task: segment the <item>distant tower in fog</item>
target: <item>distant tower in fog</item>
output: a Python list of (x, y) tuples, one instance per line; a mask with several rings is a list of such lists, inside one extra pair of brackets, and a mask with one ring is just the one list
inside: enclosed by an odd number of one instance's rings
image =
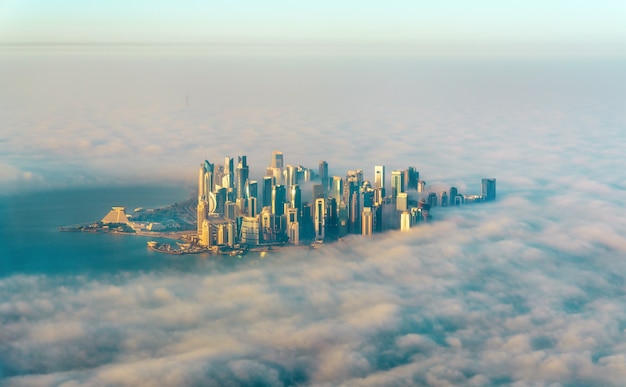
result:
[(482, 181), (482, 197), (483, 201), (494, 201), (496, 197), (496, 179), (494, 178), (483, 178)]
[(271, 168), (275, 168), (282, 169), (283, 167), (283, 153), (279, 151), (275, 150), (272, 153), (272, 157), (270, 166)]
[(452, 186), (449, 191), (450, 192), (449, 196), (450, 206), (455, 206), (456, 204), (456, 198), (458, 194), (458, 191), (456, 187)]

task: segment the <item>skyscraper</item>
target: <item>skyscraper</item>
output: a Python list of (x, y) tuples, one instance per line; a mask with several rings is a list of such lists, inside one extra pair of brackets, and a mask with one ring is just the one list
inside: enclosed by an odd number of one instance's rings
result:
[(374, 188), (384, 188), (385, 186), (385, 167), (383, 166), (375, 166)]
[(205, 160), (204, 165), (204, 172), (205, 170), (204, 177), (204, 194), (208, 196), (209, 193), (214, 192), (215, 187), (214, 178), (214, 164), (212, 164), (207, 160)]
[(325, 237), (326, 208), (326, 202), (324, 198), (316, 198), (315, 201), (315, 213), (314, 217), (315, 241), (323, 241)]
[(405, 191), (410, 190), (417, 190), (418, 188), (419, 172), (415, 169), (417, 168), (409, 166), (404, 172), (404, 181)]
[(455, 206), (457, 205), (456, 200), (458, 193), (458, 191), (456, 187), (452, 186), (449, 191), (449, 196), (450, 206)]
[(282, 169), (283, 167), (283, 153), (279, 151), (275, 150), (272, 153), (272, 157), (270, 165), (271, 168), (275, 168)]
[(391, 179), (392, 197), (395, 201), (398, 194), (404, 192), (404, 172), (399, 170), (394, 170), (396, 171), (392, 171)]
[(321, 183), (324, 189), (324, 192), (327, 192), (329, 188), (328, 162), (324, 161), (320, 161), (319, 164), (319, 174), (321, 181)]
[(441, 192), (441, 206), (444, 207), (448, 206), (449, 203), (449, 199), (447, 194), (446, 191), (442, 191), (444, 192)]
[(291, 187), (290, 193), (291, 203), (291, 207), (297, 210), (298, 211), (298, 215), (299, 217), (302, 211), (302, 203), (301, 192), (300, 187), (296, 184)]
[(404, 211), (401, 215), (401, 231), (409, 231), (411, 227), (412, 224), (411, 219), (411, 215), (408, 211)]
[(495, 200), (496, 196), (496, 179), (494, 178), (483, 178), (482, 181), (482, 197), (483, 201), (491, 201)]
[(248, 181), (249, 169), (246, 160), (246, 156), (239, 156), (238, 163), (236, 171), (236, 183), (235, 187), (236, 191), (236, 198), (246, 198), (246, 185)]
[[(199, 169), (198, 184), (198, 202), (203, 201), (206, 195), (205, 188), (204, 180), (205, 170), (204, 164), (201, 164)], [(202, 226), (199, 226), (199, 231), (201, 227)], [(199, 233), (201, 232), (200, 230)]]
[(361, 234), (364, 235), (371, 235), (373, 232), (373, 215), (372, 208), (370, 207), (365, 207), (363, 208), (362, 217), (362, 227)]
[(229, 157), (225, 157), (223, 177), (222, 180), (222, 186), (226, 188), (232, 188), (234, 183), (234, 164), (233, 159)]
[(329, 196), (334, 198), (338, 204), (343, 200), (343, 179), (339, 176), (333, 176), (329, 194)]
[(262, 205), (263, 207), (267, 206), (271, 206), (271, 202), (272, 188), (274, 184), (274, 178), (271, 176), (267, 176), (263, 177), (263, 200)]
[(408, 194), (405, 192), (399, 192), (396, 198), (396, 210), (399, 211), (406, 211), (408, 208)]
[(271, 205), (272, 209), (272, 215), (279, 216), (283, 215), (284, 211), (284, 204), (286, 200), (286, 188), (282, 185), (275, 185), (272, 189), (272, 201)]
[(434, 208), (435, 207), (438, 205), (437, 200), (437, 195), (435, 192), (431, 192), (428, 194), (427, 203), (431, 205), (430, 206)]

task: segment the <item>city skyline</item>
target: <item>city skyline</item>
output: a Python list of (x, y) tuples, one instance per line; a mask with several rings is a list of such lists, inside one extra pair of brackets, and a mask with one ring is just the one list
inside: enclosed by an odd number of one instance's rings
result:
[[(14, 387), (40, 385), (266, 385), (270, 386), (379, 385), (588, 385), (621, 386), (626, 378), (626, 217), (626, 87), (623, 2), (487, 2), (304, 3), (78, 2), (8, 1), (0, 3), (0, 384)], [(348, 235), (324, 246), (252, 248), (244, 256), (235, 247), (224, 254), (162, 255), (145, 244), (176, 225), (174, 214), (182, 214), (187, 234), (197, 237), (210, 232), (217, 246), (236, 233), (236, 222), (197, 224), (197, 214), (217, 210), (216, 185), (233, 186), (225, 215), (237, 219), (237, 203), (252, 213), (266, 212), (268, 239), (273, 238), (272, 219), (285, 220), (283, 239), (296, 240), (298, 210), (305, 202), (320, 209), (311, 216), (313, 242), (331, 239), (341, 218)], [(128, 237), (123, 226), (106, 233), (92, 227), (61, 233), (57, 227), (97, 219), (126, 219), (148, 230)], [(412, 228), (410, 208), (416, 196), (437, 205), (431, 221)], [(253, 246), (263, 241), (254, 217), (240, 217), (240, 241)], [(394, 231), (376, 234), (376, 204), (394, 213)], [(442, 209), (460, 194), (491, 202)], [(385, 196), (376, 194), (376, 167), (384, 167)], [(188, 248), (180, 240), (157, 239), (175, 249)], [(395, 204), (389, 199), (394, 175)], [(317, 181), (299, 181), (307, 174)]]
[[(273, 150), (263, 181), (263, 189), (258, 192), (258, 181), (249, 179), (249, 169), (246, 156), (238, 156), (238, 166), (233, 174), (233, 158), (225, 157), (223, 165), (213, 164), (206, 160), (200, 166), (198, 175), (197, 226), (197, 236), (191, 239), (192, 243), (217, 252), (224, 248), (265, 246), (289, 244), (294, 245), (334, 241), (350, 234), (370, 235), (393, 229), (408, 231), (419, 223), (426, 222), (432, 217), (431, 210), (439, 206), (444, 207), (487, 201), (494, 201), (496, 197), (496, 178), (482, 178), (480, 194), (461, 194), (454, 185), (447, 191), (433, 192), (413, 166), (392, 172), (390, 193), (386, 192), (385, 166), (374, 166), (374, 185), (366, 179), (362, 169), (348, 170), (344, 176), (329, 176), (329, 163), (324, 160), (319, 162), (317, 175), (313, 169), (298, 165), (284, 164), (284, 152)], [(307, 188), (303, 199), (302, 186)]]

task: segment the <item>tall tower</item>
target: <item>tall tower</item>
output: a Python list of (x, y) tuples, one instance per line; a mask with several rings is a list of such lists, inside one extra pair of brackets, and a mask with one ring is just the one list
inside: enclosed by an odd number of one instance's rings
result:
[(272, 213), (276, 216), (280, 216), (284, 214), (284, 205), (286, 197), (286, 188), (282, 185), (275, 185), (272, 189), (272, 201), (271, 205), (272, 209)]
[(236, 192), (236, 198), (246, 198), (246, 192), (245, 188), (248, 181), (249, 168), (247, 165), (247, 160), (246, 156), (239, 156), (238, 163), (236, 171), (236, 186), (235, 184)]
[(496, 198), (496, 179), (494, 178), (483, 178), (482, 181), (482, 195), (483, 201), (494, 201)]
[(411, 229), (412, 223), (411, 218), (411, 214), (407, 211), (405, 211), (401, 213), (401, 231), (408, 231)]
[(283, 153), (279, 151), (275, 150), (272, 153), (272, 157), (270, 165), (271, 168), (277, 168), (282, 170), (283, 166)]
[(405, 188), (404, 179), (404, 175), (403, 171), (397, 170), (393, 171), (392, 170), (391, 180), (392, 196), (393, 200), (395, 200), (398, 194), (404, 192), (404, 186)]
[(212, 164), (207, 160), (205, 160), (203, 169), (205, 170), (203, 179), (205, 197), (209, 195), (209, 193), (214, 192), (215, 185), (214, 182), (214, 164)]
[(370, 207), (365, 207), (363, 208), (362, 219), (362, 235), (371, 235), (373, 232), (373, 215), (372, 208)]
[(202, 232), (203, 223), (207, 218), (207, 209), (204, 201), (199, 201), (197, 207), (197, 232), (199, 236), (203, 233)]
[(405, 191), (410, 190), (417, 190), (418, 188), (419, 172), (417, 171), (415, 167), (409, 166), (404, 172), (404, 183)]
[(233, 159), (229, 157), (225, 157), (223, 177), (222, 180), (222, 186), (228, 189), (228, 188), (232, 188), (234, 183), (234, 164)]
[(383, 166), (375, 166), (374, 188), (383, 188), (384, 190), (385, 184), (385, 167)]
[(301, 192), (300, 188), (297, 184), (292, 186), (290, 191), (291, 203), (291, 207), (298, 210), (298, 216), (301, 216), (302, 210), (302, 205)]
[(329, 184), (328, 165), (329, 164), (325, 161), (320, 161), (319, 164), (319, 174), (321, 181), (321, 183), (324, 189), (324, 192), (327, 192)]
[(340, 204), (343, 199), (343, 179), (339, 176), (333, 176), (329, 196), (335, 198), (336, 202)]
[(198, 184), (198, 202), (203, 201), (206, 194), (205, 189), (204, 178), (205, 172), (205, 168), (204, 164), (201, 164), (199, 169)]
[(316, 198), (315, 201), (315, 213), (314, 217), (315, 239), (317, 241), (323, 241), (325, 237), (326, 208), (325, 198)]
[(266, 176), (264, 177), (263, 178), (263, 200), (262, 205), (263, 207), (267, 206), (271, 206), (271, 202), (272, 188), (275, 183), (274, 182), (274, 177), (270, 176)]
[(457, 205), (456, 201), (458, 193), (458, 191), (456, 187), (452, 186), (449, 191), (450, 192), (449, 196), (450, 206), (455, 206)]

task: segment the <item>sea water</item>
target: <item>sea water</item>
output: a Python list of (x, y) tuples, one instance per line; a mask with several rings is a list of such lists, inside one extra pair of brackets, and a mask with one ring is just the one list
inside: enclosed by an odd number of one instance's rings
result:
[(57, 227), (100, 220), (114, 206), (125, 206), (127, 213), (131, 213), (137, 207), (156, 208), (187, 200), (191, 193), (184, 188), (175, 186), (142, 186), (138, 187), (90, 188), (71, 188), (60, 190), (24, 193), (0, 197), (0, 277), (22, 274), (35, 275), (85, 275), (96, 277), (113, 275), (123, 272), (145, 272), (178, 270), (182, 271), (197, 270), (199, 266), (213, 266), (215, 261), (221, 261), (221, 268), (228, 268), (232, 259), (204, 254), (173, 256), (152, 251), (146, 248), (146, 242), (156, 238), (143, 236), (100, 233), (60, 232)]

